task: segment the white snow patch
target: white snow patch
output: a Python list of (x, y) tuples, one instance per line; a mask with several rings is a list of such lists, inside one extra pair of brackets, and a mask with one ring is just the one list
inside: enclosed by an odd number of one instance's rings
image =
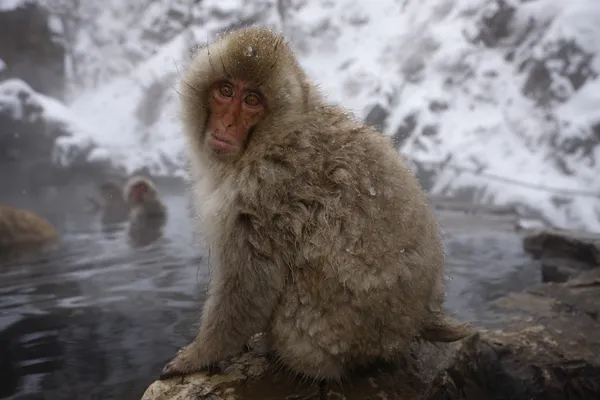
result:
[(23, 119), (27, 117), (25, 107), (36, 107), (41, 112), (32, 114), (30, 118), (42, 118), (48, 123), (60, 126), (66, 134), (56, 139), (53, 155), (53, 162), (65, 166), (70, 165), (73, 155), (78, 154), (81, 150), (93, 148), (97, 145), (93, 139), (96, 135), (90, 130), (85, 122), (75, 115), (67, 106), (52, 98), (36, 92), (24, 81), (17, 79), (11, 79), (0, 82), (0, 112), (9, 114), (13, 119)]
[(17, 8), (21, 6), (23, 2), (23, 0), (0, 0), (0, 11), (9, 11), (13, 9)]
[[(97, 151), (93, 157), (108, 156), (131, 171), (145, 165), (157, 171), (184, 174), (183, 138), (178, 117), (177, 84), (191, 43), (187, 39), (192, 31), (198, 43), (213, 39), (217, 33), (245, 18), (256, 17), (259, 23), (282, 29), (296, 51), (302, 65), (331, 102), (340, 104), (364, 118), (372, 104), (378, 103), (391, 110), (385, 134), (394, 135), (407, 116), (415, 113), (417, 125), (402, 145), (401, 152), (414, 161), (436, 163), (451, 157), (450, 165), (441, 171), (431, 191), (438, 194), (452, 194), (473, 186), (479, 187), (478, 201), (501, 204), (519, 202), (535, 208), (556, 225), (600, 229), (600, 209), (596, 198), (558, 194), (463, 171), (454, 168), (482, 169), (485, 173), (519, 180), (525, 183), (567, 190), (600, 190), (596, 164), (600, 161), (599, 143), (588, 153), (580, 149), (570, 153), (555, 143), (593, 138), (589, 127), (600, 122), (600, 80), (592, 77), (580, 88), (572, 88), (569, 80), (559, 77), (560, 63), (549, 65), (554, 87), (559, 87), (567, 99), (561, 104), (542, 107), (522, 92), (529, 73), (520, 63), (547, 54), (548, 46), (562, 39), (573, 39), (586, 51), (594, 55), (591, 67), (600, 72), (600, 3), (596, 0), (541, 0), (525, 2), (506, 0), (517, 9), (508, 27), (509, 34), (490, 47), (475, 41), (482, 15), (491, 15), (497, 8), (493, 0), (447, 0), (415, 1), (380, 0), (367, 6), (357, 0), (297, 2), (297, 7), (287, 7), (282, 21), (278, 13), (276, 0), (261, 0), (251, 4), (237, 0), (204, 0), (190, 12), (198, 23), (159, 46), (142, 39), (150, 21), (165, 15), (172, 2), (154, 2), (148, 15), (135, 18), (125, 11), (125, 3), (110, 0), (98, 16), (107, 25), (100, 38), (106, 42), (102, 54), (90, 50), (88, 64), (99, 70), (127, 71), (99, 87), (90, 88), (71, 103), (75, 113), (98, 131), (94, 138), (106, 152)], [(149, 88), (158, 81), (168, 85), (158, 102), (156, 120), (144, 126), (136, 118), (138, 106), (147, 99)], [(144, 60), (135, 63), (123, 55), (124, 48)], [(78, 44), (79, 48), (96, 46), (96, 42), (84, 37)], [(430, 108), (433, 101), (447, 105), (442, 112)], [(123, 42), (113, 43), (115, 37), (121, 37)], [(436, 131), (432, 136), (422, 133)]]

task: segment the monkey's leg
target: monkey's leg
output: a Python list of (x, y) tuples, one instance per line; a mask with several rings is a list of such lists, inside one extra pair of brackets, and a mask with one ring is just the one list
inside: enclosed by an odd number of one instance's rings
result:
[[(230, 270), (230, 275), (223, 274), (211, 284), (203, 312), (201, 327), (195, 340), (182, 349), (163, 369), (160, 379), (197, 372), (202, 370), (232, 354), (242, 351), (248, 339), (254, 334), (267, 328), (271, 315), (283, 287), (285, 276), (277, 269), (264, 263), (235, 263), (244, 267)], [(230, 251), (231, 262), (235, 261), (236, 251)], [(250, 271), (246, 265), (253, 265)]]
[(261, 333), (254, 335), (250, 340), (245, 343), (244, 349), (246, 352), (251, 351), (261, 354), (266, 355), (272, 351), (272, 340), (270, 332), (261, 332)]
[(276, 318), (274, 325), (274, 339), (273, 346), (279, 360), (293, 372), (315, 379), (320, 380), (324, 379), (329, 380), (336, 381), (340, 379), (344, 372), (344, 366), (340, 359), (331, 354), (328, 350), (318, 345), (310, 335), (306, 332), (299, 330), (293, 325), (294, 321), (283, 321)]

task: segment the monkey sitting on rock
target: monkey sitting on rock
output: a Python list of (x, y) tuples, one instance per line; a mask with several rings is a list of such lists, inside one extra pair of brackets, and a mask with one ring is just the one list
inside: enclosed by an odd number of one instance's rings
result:
[(142, 246), (150, 243), (162, 236), (162, 231), (167, 219), (167, 210), (164, 204), (160, 199), (156, 188), (153, 182), (149, 178), (137, 175), (129, 179), (123, 190), (123, 197), (129, 207), (129, 227), (128, 232), (131, 243), (135, 246)]
[(267, 29), (254, 27), (230, 32), (200, 50), (186, 72), (181, 87), (181, 105), (198, 220), (209, 249), (211, 276), (199, 330), (195, 339), (177, 353), (161, 372), (161, 379), (198, 372), (242, 350), (250, 336), (265, 331), (271, 351), (288, 370), (319, 380), (338, 380), (352, 369), (379, 360), (396, 360), (416, 337), (431, 342), (454, 342), (471, 334), (471, 326), (454, 321), (444, 309), (444, 254), (438, 226), (421, 187), (392, 144), (391, 139), (359, 121), (342, 108), (327, 104), (299, 64), (283, 37)]

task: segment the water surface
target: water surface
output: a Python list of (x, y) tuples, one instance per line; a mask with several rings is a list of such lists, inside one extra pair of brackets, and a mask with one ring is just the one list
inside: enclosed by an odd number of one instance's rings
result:
[[(188, 211), (188, 202), (183, 192), (175, 192), (164, 197), (170, 213), (163, 239), (143, 248), (130, 248), (123, 229), (107, 232), (95, 217), (83, 211), (84, 203), (74, 195), (68, 199), (57, 197), (40, 205), (41, 200), (10, 201), (37, 210), (58, 225), (64, 236), (59, 243), (42, 253), (17, 260), (0, 262), (0, 398), (21, 399), (104, 399), (137, 400), (177, 349), (193, 337), (198, 321), (207, 271)], [(486, 313), (486, 302), (509, 291), (521, 289), (539, 281), (539, 273), (521, 247), (521, 239), (514, 231), (510, 222), (496, 218), (468, 217), (460, 213), (439, 212), (448, 254), (448, 308), (460, 319), (473, 320)]]

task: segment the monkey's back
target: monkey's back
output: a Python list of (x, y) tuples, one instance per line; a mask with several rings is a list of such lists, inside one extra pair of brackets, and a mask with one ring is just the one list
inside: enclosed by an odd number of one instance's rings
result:
[(54, 239), (58, 234), (54, 227), (46, 220), (28, 211), (8, 206), (0, 205), (0, 246), (5, 246), (34, 243)]
[(327, 107), (303, 118), (304, 124), (288, 131), (262, 148), (250, 151), (264, 156), (251, 162), (245, 179), (255, 182), (246, 186), (255, 189), (241, 195), (246, 211), (255, 216), (255, 228), (260, 230), (261, 240), (271, 239), (262, 251), (270, 251), (289, 268), (288, 285), (273, 319), (273, 334), (276, 345), (287, 363), (302, 362), (298, 368), (321, 368), (326, 357), (334, 357), (344, 364), (364, 361), (377, 357), (392, 357), (404, 348), (434, 317), (430, 311), (441, 307), (443, 296), (443, 250), (438, 226), (428, 205), (424, 192), (387, 137), (367, 127), (336, 108)]
[(167, 219), (167, 209), (163, 202), (160, 199), (156, 198), (146, 202), (141, 205), (134, 206), (130, 211), (130, 227), (134, 230), (159, 229), (163, 227)]

